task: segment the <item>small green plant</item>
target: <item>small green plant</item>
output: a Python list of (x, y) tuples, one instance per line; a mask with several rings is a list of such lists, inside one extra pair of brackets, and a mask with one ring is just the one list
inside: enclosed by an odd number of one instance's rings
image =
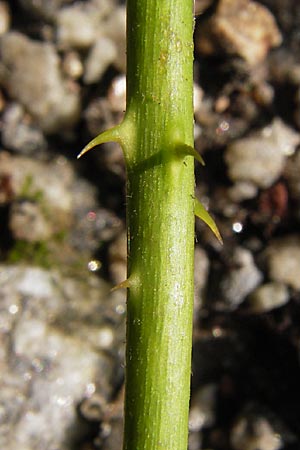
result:
[(11, 249), (7, 257), (8, 261), (12, 263), (16, 263), (22, 261), (27, 261), (31, 263), (31, 264), (35, 264), (48, 269), (51, 267), (51, 258), (49, 249), (46, 242), (38, 241), (40, 242), (30, 242), (22, 240), (18, 240)]
[(202, 157), (193, 149), (193, 0), (127, 0), (127, 107), (123, 122), (112, 129), (105, 131), (89, 143), (79, 156), (98, 145), (110, 141), (116, 141), (122, 146), (126, 163), (127, 173), (128, 279), (120, 286), (128, 288), (127, 311), (126, 376), (124, 450), (187, 450), (188, 418), (191, 365), (193, 292), (194, 214), (199, 215), (220, 238), (214, 221), (194, 196), (194, 157), (203, 164)]
[(34, 188), (34, 180), (32, 175), (27, 175), (21, 188), (20, 197), (23, 198), (42, 204), (43, 200), (44, 200), (44, 196), (42, 191)]

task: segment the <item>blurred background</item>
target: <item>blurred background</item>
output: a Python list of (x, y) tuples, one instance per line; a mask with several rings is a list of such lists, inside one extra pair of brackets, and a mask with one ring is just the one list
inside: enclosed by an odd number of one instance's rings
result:
[[(77, 162), (76, 156), (88, 141), (103, 130), (121, 121), (125, 108), (125, 3), (117, 0), (0, 0), (0, 7), (0, 357), (0, 449), (18, 450), (120, 450), (122, 437), (125, 319), (125, 291), (109, 289), (126, 278), (126, 200), (124, 160), (119, 146), (112, 143), (97, 148)], [(194, 336), (189, 450), (300, 450), (300, 368), (299, 363), (300, 327), (300, 7), (297, 0), (197, 0), (195, 4), (195, 53), (194, 76), (195, 146), (206, 162), (205, 168), (195, 164), (196, 194), (216, 219), (224, 241), (222, 247), (203, 222), (196, 221)]]

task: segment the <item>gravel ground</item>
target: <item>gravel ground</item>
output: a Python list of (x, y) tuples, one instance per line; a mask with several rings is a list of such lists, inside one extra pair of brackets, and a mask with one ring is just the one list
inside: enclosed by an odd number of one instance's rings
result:
[[(124, 279), (126, 270), (125, 193), (125, 170), (121, 150), (116, 144), (107, 144), (76, 162), (76, 156), (86, 143), (104, 129), (121, 121), (125, 107), (125, 2), (114, 0), (10, 0), (0, 0), (0, 332), (0, 447), (12, 450), (120, 450), (122, 422), (125, 295), (122, 291), (110, 292), (110, 287)], [(297, 0), (197, 0), (195, 35), (195, 142), (206, 163), (205, 169), (196, 163), (196, 195), (208, 207), (218, 224), (225, 244), (221, 247), (204, 223), (196, 222), (194, 346), (189, 450), (298, 450), (300, 446), (300, 363), (300, 55), (300, 7)]]

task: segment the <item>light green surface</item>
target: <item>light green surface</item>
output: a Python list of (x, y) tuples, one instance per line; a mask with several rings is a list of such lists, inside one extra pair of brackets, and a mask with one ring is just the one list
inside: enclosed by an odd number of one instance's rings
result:
[(190, 388), (193, 287), (194, 217), (194, 158), (183, 151), (184, 146), (193, 147), (193, 107), (192, 102), (193, 76), (193, 0), (128, 0), (127, 5), (128, 10), (127, 41), (127, 109), (125, 123), (129, 121), (131, 138), (125, 149), (128, 172), (128, 187), (127, 192), (128, 206), (129, 247), (128, 270), (131, 286), (128, 291), (127, 323), (125, 438), (124, 450), (187, 450), (189, 392)]

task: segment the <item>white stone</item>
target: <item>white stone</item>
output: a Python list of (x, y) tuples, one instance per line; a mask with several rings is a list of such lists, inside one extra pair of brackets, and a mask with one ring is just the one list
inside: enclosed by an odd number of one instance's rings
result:
[(62, 78), (59, 58), (53, 45), (49, 43), (34, 41), (17, 32), (8, 32), (1, 38), (0, 48), (2, 57), (0, 67), (5, 75), (3, 83), (11, 97), (21, 103), (32, 116), (37, 124), (47, 133), (53, 133), (74, 125), (79, 118), (80, 106), (79, 90)]
[(60, 45), (75, 48), (83, 49), (88, 48), (93, 45), (97, 38), (103, 19), (108, 13), (112, 7), (109, 1), (105, 0), (95, 0), (93, 1), (77, 2), (72, 5), (64, 7), (59, 11), (57, 21), (57, 31), (58, 41)]
[(251, 183), (260, 188), (268, 188), (275, 182), (282, 173), (287, 156), (291, 155), (295, 150), (296, 146), (300, 143), (300, 135), (286, 125), (279, 119), (275, 119), (272, 124), (252, 135), (229, 144), (225, 153), (225, 160), (227, 164), (229, 177), (235, 182), (244, 182)]
[(95, 83), (100, 80), (102, 76), (107, 69), (111, 63), (113, 63), (117, 56), (117, 49), (115, 44), (112, 40), (104, 36), (97, 39), (90, 51), (85, 64), (84, 78), (84, 82), (87, 84)]
[(270, 278), (275, 281), (284, 283), (296, 290), (300, 291), (300, 237), (295, 235), (291, 235), (286, 237), (273, 241), (267, 249), (266, 252), (268, 263)]
[(260, 286), (250, 295), (248, 300), (249, 306), (249, 310), (254, 313), (262, 313), (267, 312), (284, 305), (288, 302), (289, 298), (289, 293), (287, 288), (284, 284), (277, 282), (270, 282), (272, 283), (267, 283)]

